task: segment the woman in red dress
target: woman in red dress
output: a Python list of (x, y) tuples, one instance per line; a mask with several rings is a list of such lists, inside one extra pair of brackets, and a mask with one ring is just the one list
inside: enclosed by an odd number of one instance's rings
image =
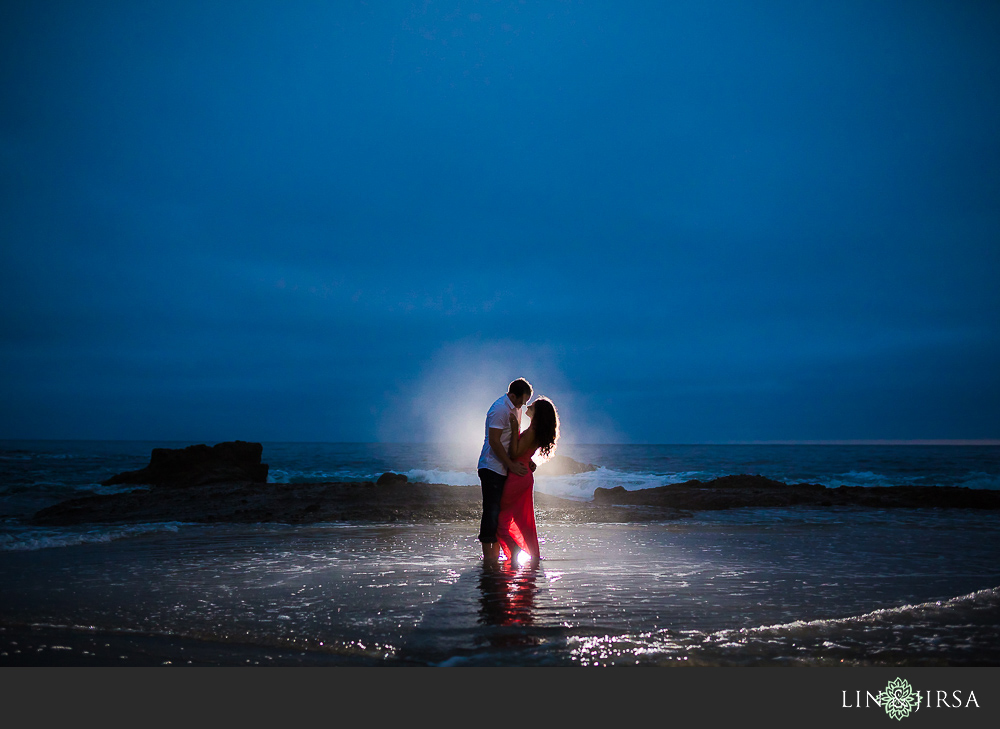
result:
[(538, 451), (545, 459), (551, 456), (558, 438), (558, 417), (552, 401), (542, 397), (535, 400), (525, 411), (530, 420), (530, 426), (521, 434), (515, 418), (512, 414), (512, 436), (509, 448), (509, 456), (530, 468), (524, 476), (509, 472), (503, 488), (497, 536), (508, 565), (518, 564), (518, 551), (526, 552), (532, 562), (536, 563), (540, 558), (533, 503), (533, 475), (534, 465), (530, 458)]

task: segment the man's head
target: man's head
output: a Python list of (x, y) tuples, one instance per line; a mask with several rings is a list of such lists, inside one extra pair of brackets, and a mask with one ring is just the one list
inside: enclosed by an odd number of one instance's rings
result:
[(515, 408), (521, 408), (528, 400), (533, 392), (531, 386), (524, 378), (519, 378), (510, 383), (508, 390), (508, 396)]

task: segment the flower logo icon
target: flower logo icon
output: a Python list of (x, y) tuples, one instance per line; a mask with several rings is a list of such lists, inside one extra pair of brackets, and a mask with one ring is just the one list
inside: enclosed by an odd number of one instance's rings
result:
[(915, 693), (908, 681), (897, 677), (895, 680), (889, 682), (884, 690), (878, 695), (878, 699), (888, 715), (893, 719), (900, 720), (919, 707), (921, 697)]

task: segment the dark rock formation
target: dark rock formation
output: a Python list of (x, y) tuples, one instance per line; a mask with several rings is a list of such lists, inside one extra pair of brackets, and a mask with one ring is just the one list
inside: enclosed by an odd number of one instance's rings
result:
[[(270, 484), (241, 477), (238, 481), (212, 482), (181, 488), (154, 488), (110, 495), (91, 495), (68, 500), (37, 512), (31, 522), (37, 525), (69, 525), (100, 522), (125, 523), (160, 521), (254, 523), (262, 522), (305, 523), (336, 521), (375, 522), (409, 522), (460, 521), (478, 525), (482, 507), (480, 487), (406, 482), (404, 475), (390, 473), (384, 482)], [(915, 508), (942, 507), (1000, 509), (1000, 491), (980, 490), (957, 487), (843, 487), (830, 489), (818, 484), (787, 484), (757, 475), (737, 475), (705, 482), (695, 481), (633, 491), (621, 487), (596, 489), (593, 501), (585, 502), (560, 498), (537, 492), (533, 495), (538, 522), (554, 521), (575, 523), (664, 521), (690, 516), (692, 511), (741, 507), (846, 506), (884, 508), (902, 507)]]
[[(209, 484), (188, 489), (156, 488), (111, 495), (98, 495), (68, 500), (37, 512), (32, 520), (35, 525), (61, 526), (88, 523), (130, 523), (159, 521), (253, 523), (268, 522), (291, 523), (310, 523), (336, 521), (371, 522), (409, 522), (466, 521), (474, 534), (481, 516), (482, 500), (480, 487), (398, 482), (379, 486), (372, 482), (283, 484), (241, 483)], [(540, 523), (555, 521), (575, 523), (657, 521), (691, 516), (675, 509), (610, 506), (571, 500), (535, 493), (536, 517)]]
[(212, 447), (202, 444), (179, 449), (154, 448), (152, 452), (149, 465), (142, 469), (118, 474), (102, 482), (103, 485), (131, 484), (176, 487), (189, 487), (222, 482), (244, 481), (263, 483), (267, 481), (268, 465), (261, 463), (262, 444), (240, 441), (220, 442)]
[(758, 475), (732, 475), (705, 482), (695, 480), (653, 488), (629, 491), (620, 486), (609, 489), (599, 488), (595, 489), (594, 501), (601, 504), (664, 507), (691, 510), (714, 510), (740, 507), (835, 506), (859, 506), (879, 508), (915, 508), (938, 507), (1000, 509), (1000, 491), (970, 489), (962, 487), (920, 487), (912, 486), (827, 488), (820, 484), (788, 484)]
[(406, 475), (393, 473), (394, 472), (385, 472), (376, 481), (376, 486), (394, 485), (407, 483), (408, 479)]
[(544, 463), (538, 466), (536, 473), (540, 475), (547, 475), (551, 476), (568, 475), (593, 471), (597, 470), (599, 466), (581, 463), (567, 456), (556, 455)]

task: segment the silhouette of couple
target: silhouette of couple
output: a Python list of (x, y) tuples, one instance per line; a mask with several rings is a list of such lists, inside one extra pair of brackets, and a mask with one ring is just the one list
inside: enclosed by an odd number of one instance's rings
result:
[(521, 408), (527, 404), (532, 394), (531, 385), (522, 378), (510, 383), (507, 393), (496, 400), (487, 412), (484, 443), (478, 464), (478, 472), (482, 487), (483, 511), (478, 538), (482, 544), (484, 564), (489, 567), (499, 566), (501, 549), (507, 564), (511, 566), (528, 562), (536, 563), (540, 558), (533, 503), (533, 475), (536, 465), (532, 458), (537, 453), (544, 458), (550, 457), (555, 448), (559, 426), (556, 409), (550, 400), (540, 396), (524, 409), (531, 424), (521, 432)]

